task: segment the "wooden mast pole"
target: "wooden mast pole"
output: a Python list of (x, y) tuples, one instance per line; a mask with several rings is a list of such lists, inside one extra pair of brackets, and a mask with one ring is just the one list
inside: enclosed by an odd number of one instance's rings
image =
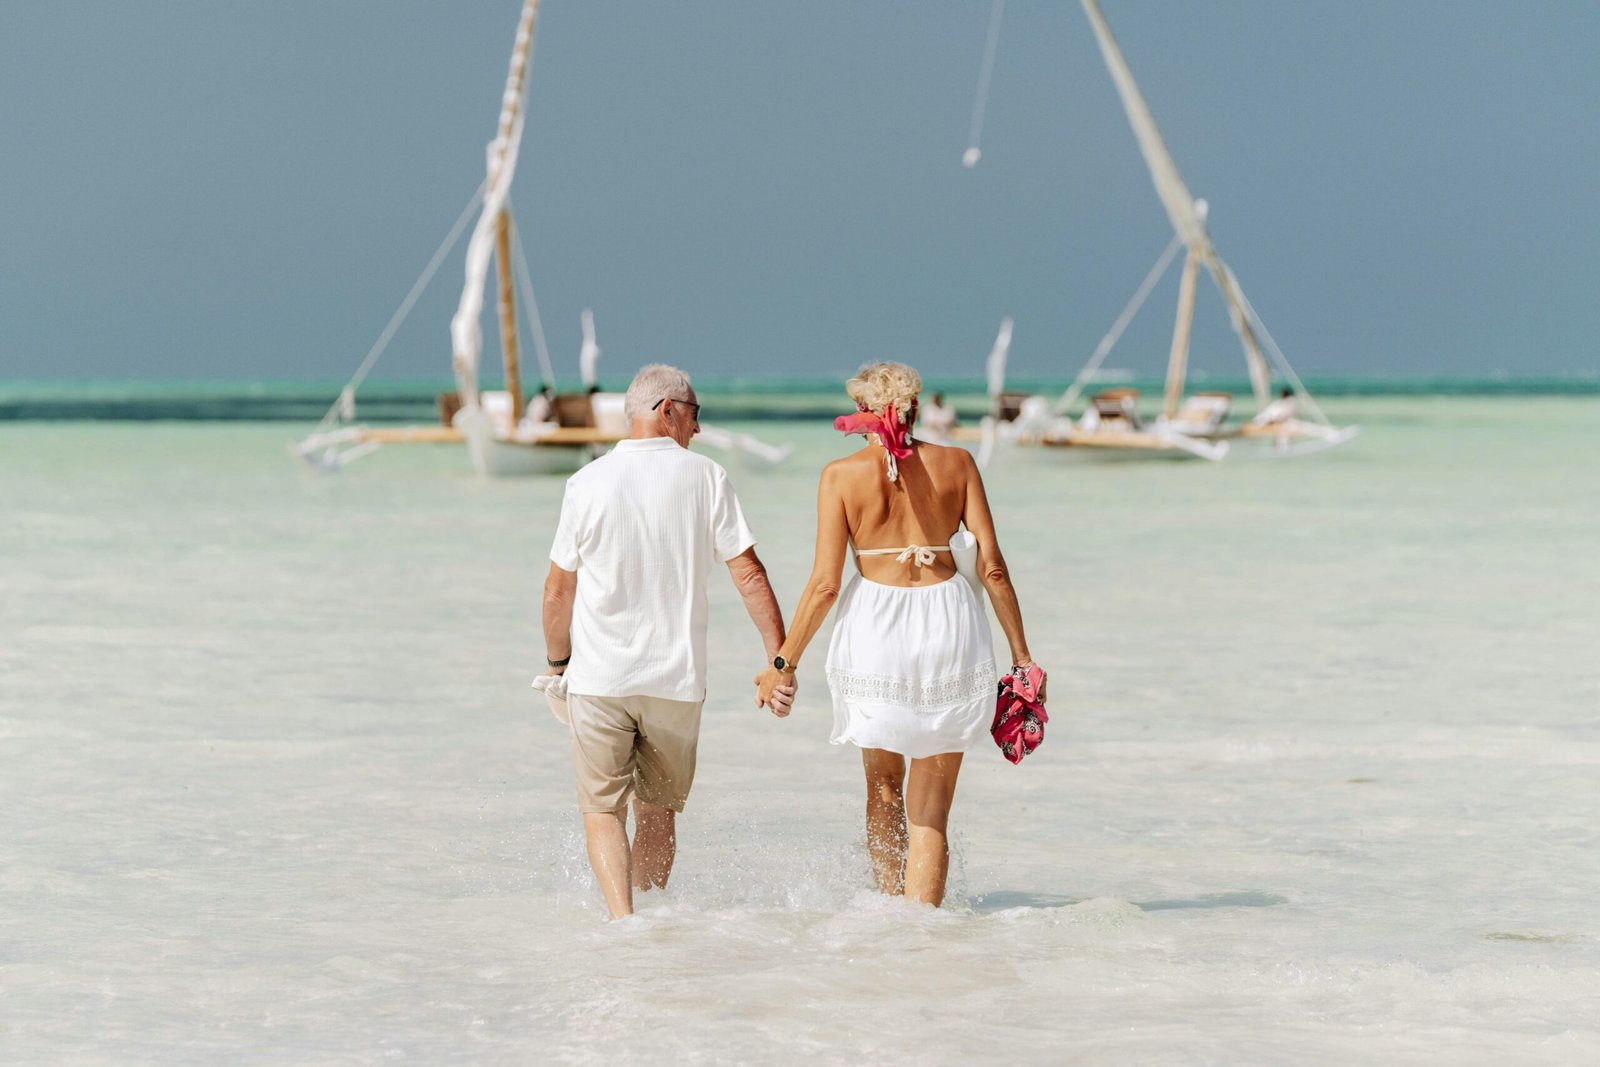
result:
[(500, 330), (503, 355), (505, 387), (511, 398), (511, 420), (513, 428), (524, 414), (524, 400), (520, 374), (519, 350), (511, 256), (512, 221), (510, 211), (502, 211), (497, 218), (496, 264), (499, 286), (498, 303)]
[(1199, 258), (1191, 250), (1187, 255), (1181, 277), (1178, 304), (1168, 368), (1163, 413), (1168, 420), (1175, 418), (1184, 387), (1199, 264)]

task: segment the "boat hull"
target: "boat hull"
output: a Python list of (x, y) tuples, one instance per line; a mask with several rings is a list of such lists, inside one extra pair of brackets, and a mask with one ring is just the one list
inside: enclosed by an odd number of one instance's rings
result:
[(1228, 453), (1227, 442), (1214, 442), (1174, 433), (1160, 433), (1100, 429), (1095, 431), (1076, 430), (1066, 434), (1053, 434), (1042, 437), (1038, 442), (1046, 448), (1091, 459), (1120, 461), (1198, 459), (1218, 462)]
[(464, 440), (475, 471), (483, 477), (518, 477), (575, 473), (594, 455), (595, 444), (508, 440), (496, 436), (490, 419), (479, 409), (459, 412), (453, 422)]

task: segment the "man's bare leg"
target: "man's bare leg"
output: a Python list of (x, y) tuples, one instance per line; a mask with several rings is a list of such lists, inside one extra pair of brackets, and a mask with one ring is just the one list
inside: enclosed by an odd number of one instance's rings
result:
[(866, 820), (867, 840), (875, 881), (880, 892), (892, 895), (900, 894), (904, 886), (907, 850), (906, 816), (903, 795), (905, 761), (901, 754), (865, 747), (862, 751), (867, 788)]
[(958, 752), (912, 760), (906, 794), (906, 816), (910, 824), (904, 891), (906, 899), (939, 906), (943, 900), (948, 869), (947, 822), (963, 754)]
[(646, 891), (652, 888), (666, 888), (675, 858), (675, 811), (644, 802), (636, 797), (633, 802), (634, 821), (632, 885), (635, 890)]
[(630, 883), (631, 857), (625, 822), (626, 808), (616, 812), (584, 813), (584, 823), (589, 860), (599, 883), (612, 919), (622, 918), (633, 913), (632, 887)]

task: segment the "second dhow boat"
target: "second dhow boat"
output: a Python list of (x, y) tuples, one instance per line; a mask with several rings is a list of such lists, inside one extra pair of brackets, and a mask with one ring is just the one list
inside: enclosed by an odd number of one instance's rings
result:
[[(986, 434), (1000, 444), (1034, 444), (1092, 458), (1224, 458), (1232, 441), (1266, 441), (1281, 455), (1326, 449), (1349, 440), (1358, 430), (1337, 427), (1326, 417), (1257, 316), (1233, 272), (1217, 253), (1206, 226), (1207, 205), (1190, 194), (1096, 0), (1081, 0), (1153, 181), (1174, 230), (1174, 238), (1070, 386), (1054, 404), (1044, 397), (1023, 398), (1010, 410), (998, 410)], [(1148, 422), (1140, 415), (1137, 391), (1119, 388), (1096, 394), (1080, 417), (1069, 413), (1180, 250), (1185, 251), (1161, 414)], [(1228, 309), (1231, 323), (1242, 344), (1257, 412), (1247, 423), (1228, 426), (1232, 396), (1207, 391), (1185, 396), (1190, 337), (1199, 269), (1206, 268)], [(1284, 385), (1274, 400), (1274, 365)]]

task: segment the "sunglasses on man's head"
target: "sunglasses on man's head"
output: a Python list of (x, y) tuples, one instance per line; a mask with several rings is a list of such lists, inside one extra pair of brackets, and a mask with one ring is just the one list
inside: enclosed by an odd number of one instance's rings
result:
[(649, 409), (653, 412), (660, 408), (663, 403), (668, 400), (673, 400), (674, 403), (683, 404), (693, 408), (692, 416), (695, 422), (699, 422), (698, 416), (701, 406), (699, 403), (667, 397), (662, 397)]

